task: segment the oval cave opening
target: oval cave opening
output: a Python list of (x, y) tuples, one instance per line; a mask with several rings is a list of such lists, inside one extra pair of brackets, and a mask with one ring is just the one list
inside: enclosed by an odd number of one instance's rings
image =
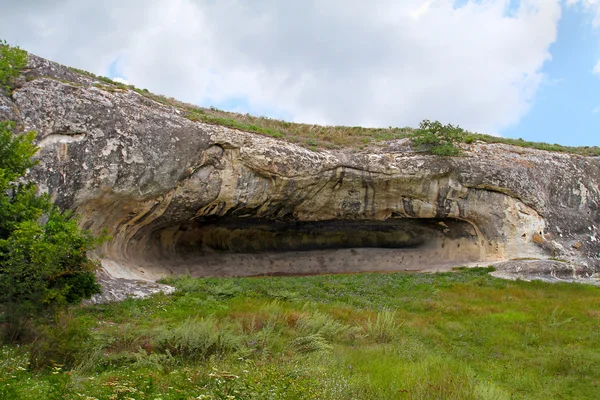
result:
[(283, 221), (234, 217), (222, 217), (193, 220), (184, 224), (148, 227), (138, 232), (129, 242), (127, 248), (127, 258), (151, 275), (189, 274), (193, 276), (218, 276), (295, 275), (329, 273), (347, 273), (373, 271), (438, 270), (480, 260), (481, 252), (476, 231), (470, 223), (455, 219), (422, 219), (394, 218), (383, 221), (361, 220), (299, 221)]

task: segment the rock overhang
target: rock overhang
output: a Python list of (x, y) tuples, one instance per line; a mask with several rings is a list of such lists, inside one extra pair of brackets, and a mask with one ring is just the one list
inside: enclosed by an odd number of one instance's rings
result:
[(31, 176), (63, 206), (78, 210), (84, 226), (98, 232), (106, 228), (114, 239), (101, 250), (106, 268), (113, 273), (147, 279), (177, 273), (246, 275), (260, 273), (346, 272), (368, 270), (397, 270), (474, 262), (484, 263), (521, 258), (560, 258), (594, 273), (599, 268), (598, 217), (600, 165), (599, 159), (493, 144), (466, 144), (464, 157), (437, 157), (413, 151), (405, 140), (362, 151), (315, 151), (269, 137), (188, 120), (175, 108), (154, 102), (130, 90), (105, 91), (93, 86), (93, 81), (56, 65), (34, 57), (31, 62), (35, 77), (2, 101), (25, 130), (37, 130), (40, 162)]

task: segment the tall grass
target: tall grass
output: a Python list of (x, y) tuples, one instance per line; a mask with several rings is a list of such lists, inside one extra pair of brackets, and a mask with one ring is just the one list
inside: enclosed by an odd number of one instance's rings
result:
[(162, 328), (158, 336), (158, 350), (169, 355), (179, 356), (185, 361), (197, 361), (206, 359), (214, 355), (225, 355), (236, 352), (241, 348), (242, 342), (242, 338), (236, 333), (234, 327), (230, 324), (220, 323), (214, 318), (208, 317), (206, 318), (189, 318), (182, 323), (172, 328)]
[(331, 341), (342, 340), (356, 335), (359, 331), (358, 327), (354, 327), (340, 322), (336, 320), (329, 315), (318, 311), (314, 311), (309, 313), (305, 313), (300, 316), (296, 322), (295, 327), (298, 332), (305, 335), (320, 335), (324, 340)]
[(30, 358), (29, 365), (34, 369), (44, 369), (59, 366), (68, 370), (79, 364), (90, 352), (94, 352), (94, 347), (90, 330), (92, 322), (90, 319), (82, 318), (76, 318), (70, 313), (61, 313), (56, 316), (56, 320), (54, 324), (39, 327), (34, 340), (30, 347)]
[(378, 343), (384, 343), (392, 341), (397, 337), (400, 324), (397, 321), (396, 311), (390, 310), (385, 310), (377, 313), (377, 314), (374, 320), (367, 320), (365, 326), (365, 332), (371, 339)]
[[(73, 309), (54, 330), (41, 330), (45, 346), (0, 346), (0, 398), (13, 399), (124, 399), (179, 399), (183, 398), (230, 399), (600, 399), (600, 287), (499, 280), (488, 275), (491, 269), (473, 269), (440, 274), (373, 274), (268, 278), (179, 279), (170, 282), (181, 289), (173, 295)], [(46, 367), (36, 370), (33, 359), (43, 359)], [(284, 298), (273, 295), (288, 292), (295, 295)]]
[(316, 352), (322, 352), (331, 350), (333, 348), (329, 341), (324, 338), (322, 334), (318, 333), (312, 333), (307, 335), (298, 337), (292, 340), (291, 347), (301, 354)]

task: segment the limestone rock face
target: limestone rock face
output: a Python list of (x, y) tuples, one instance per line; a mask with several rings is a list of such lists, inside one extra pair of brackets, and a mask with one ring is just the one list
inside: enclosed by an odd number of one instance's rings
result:
[(429, 270), (473, 263), (486, 264), (514, 259), (556, 259), (579, 276), (591, 276), (600, 270), (600, 214), (600, 159), (493, 144), (464, 145), (465, 157), (439, 157), (416, 152), (405, 139), (360, 151), (314, 151), (274, 138), (188, 120), (182, 110), (161, 104), (130, 90), (107, 91), (94, 86), (94, 80), (32, 55), (29, 70), (11, 98), (0, 97), (0, 117), (16, 120), (24, 130), (37, 130), (40, 163), (31, 173), (41, 189), (50, 193), (59, 205), (75, 209), (82, 217), (82, 225), (97, 232), (105, 228), (114, 239), (98, 252), (107, 271), (115, 277), (152, 280), (169, 274), (188, 273), (195, 275), (248, 275), (418, 269)]

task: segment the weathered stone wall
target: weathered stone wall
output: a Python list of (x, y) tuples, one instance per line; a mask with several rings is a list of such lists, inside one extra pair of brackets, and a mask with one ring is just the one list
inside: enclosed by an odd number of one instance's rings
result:
[[(40, 163), (32, 173), (42, 190), (49, 192), (61, 206), (74, 208), (81, 214), (84, 227), (97, 231), (107, 228), (113, 240), (102, 249), (104, 266), (115, 276), (154, 279), (167, 273), (222, 274), (302, 273), (409, 269), (523, 258), (557, 258), (568, 262), (569, 268), (592, 273), (600, 269), (599, 252), (600, 159), (491, 144), (476, 143), (465, 147), (465, 157), (444, 158), (414, 152), (406, 139), (363, 151), (313, 151), (273, 138), (191, 121), (180, 110), (160, 104), (131, 91), (106, 91), (93, 86), (93, 80), (32, 55), (26, 78), (10, 98), (0, 97), (0, 116), (17, 120), (24, 130), (37, 130)], [(219, 245), (218, 240), (229, 243), (229, 248)]]

